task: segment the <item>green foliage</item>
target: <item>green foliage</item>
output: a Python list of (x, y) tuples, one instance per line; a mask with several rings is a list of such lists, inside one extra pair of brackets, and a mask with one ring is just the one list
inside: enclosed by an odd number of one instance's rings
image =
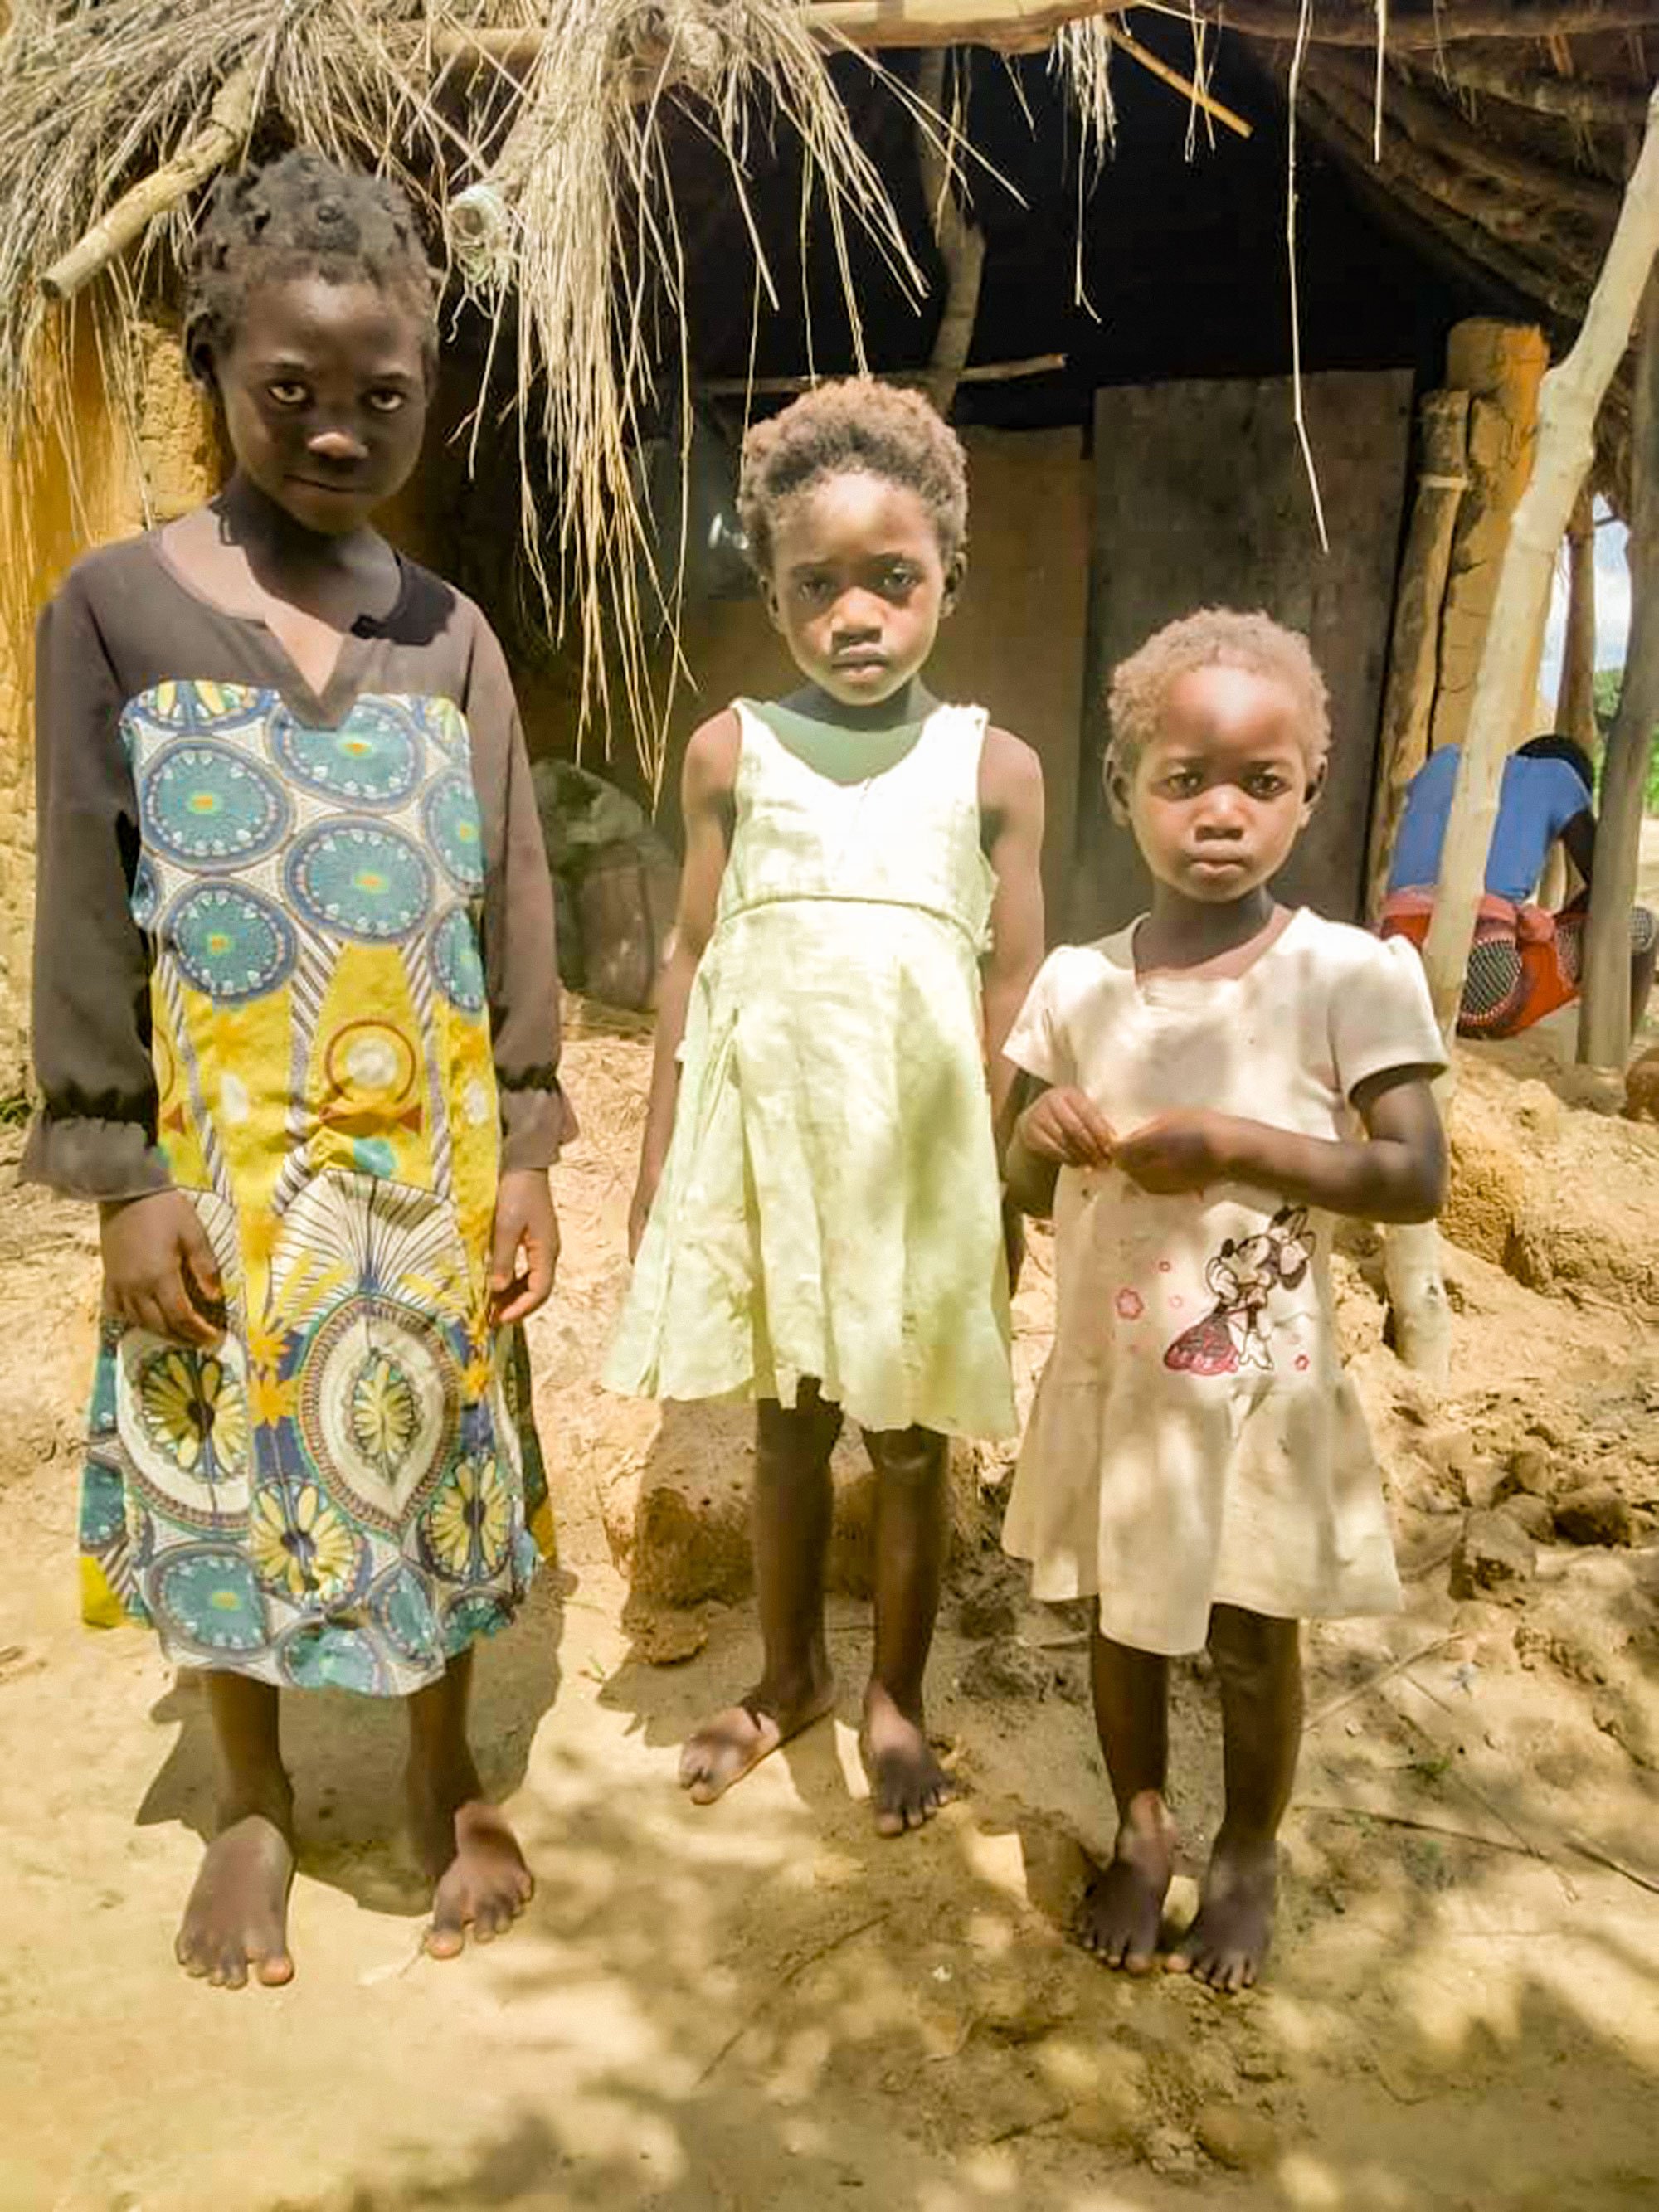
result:
[[(1623, 670), (1599, 670), (1594, 677), (1594, 710), (1598, 731), (1604, 744), (1610, 732), (1617, 710), (1623, 679)], [(1656, 744), (1650, 751), (1644, 801), (1645, 811), (1650, 814), (1659, 814), (1659, 744)], [(1654, 735), (1659, 739), (1659, 730)]]

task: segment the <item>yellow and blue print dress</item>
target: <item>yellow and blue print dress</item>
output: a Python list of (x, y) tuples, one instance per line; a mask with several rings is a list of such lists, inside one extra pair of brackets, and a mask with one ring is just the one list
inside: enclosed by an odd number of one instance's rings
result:
[[(487, 1276), (497, 1181), (502, 1164), (546, 1165), (562, 1134), (550, 905), (525, 771), (500, 652), (473, 609), (420, 571), (407, 571), (404, 599), (427, 599), (425, 618), (355, 637), (325, 694), (311, 693), (263, 627), (205, 605), (144, 539), (78, 568), (42, 630), (42, 872), (36, 1047), (47, 1105), (32, 1138), (28, 1170), (65, 1188), (112, 1200), (173, 1185), (189, 1197), (210, 1241), (224, 1285), (223, 1341), (205, 1353), (109, 1321), (98, 1357), (80, 1516), (84, 1595), (90, 1618), (148, 1618), (172, 1659), (289, 1685), (404, 1695), (510, 1617), (551, 1534), (520, 1334), (492, 1328)], [(85, 919), (118, 945), (114, 991), (86, 989)], [(149, 678), (143, 606), (167, 659), (212, 673)], [(102, 665), (114, 678), (88, 709), (87, 678)], [(124, 565), (141, 605), (106, 589)], [(88, 626), (100, 633), (95, 662), (73, 642)], [(102, 908), (117, 890), (126, 927)]]

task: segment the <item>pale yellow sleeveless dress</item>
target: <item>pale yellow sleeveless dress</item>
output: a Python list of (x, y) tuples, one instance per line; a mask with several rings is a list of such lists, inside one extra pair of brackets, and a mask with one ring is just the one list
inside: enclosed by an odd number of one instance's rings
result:
[(977, 783), (986, 719), (977, 708), (938, 708), (898, 762), (856, 784), (827, 778), (787, 746), (753, 706), (738, 703), (742, 737), (732, 839), (712, 937), (693, 987), (672, 1143), (605, 1377), (613, 1390), (681, 1400), (738, 1393), (793, 1403), (805, 1377), (868, 1430), (923, 1425), (944, 1432), (995, 1437), (1014, 1428), (999, 1185), (984, 1064), (980, 973), (995, 880), (981, 849)]

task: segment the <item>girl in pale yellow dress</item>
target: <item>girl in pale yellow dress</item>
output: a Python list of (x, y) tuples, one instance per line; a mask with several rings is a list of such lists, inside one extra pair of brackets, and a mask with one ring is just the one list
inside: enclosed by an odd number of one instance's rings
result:
[(697, 1802), (708, 1802), (833, 1704), (822, 1612), (831, 1503), (829, 1459), (844, 1413), (860, 1423), (877, 1473), (874, 1662), (863, 1706), (863, 1738), (878, 1830), (896, 1835), (929, 1818), (950, 1786), (927, 1742), (921, 1692), (946, 1538), (946, 1437), (1006, 1435), (1012, 1427), (1006, 1267), (992, 1116), (1002, 1088), (1001, 1043), (1042, 955), (1042, 775), (1030, 750), (975, 709), (937, 704), (921, 673), (963, 574), (967, 483), (961, 445), (921, 398), (857, 380), (822, 388), (750, 434), (744, 459), (741, 514), (767, 606), (805, 681), (785, 702), (739, 702), (696, 732), (683, 772), (686, 856), (675, 945), (661, 991), (653, 1082), (631, 1226), (637, 1269), (605, 1379), (618, 1390), (678, 1399), (745, 1392), (758, 1406), (752, 1529), (764, 1660), (758, 1684), (693, 1735), (680, 1778)]

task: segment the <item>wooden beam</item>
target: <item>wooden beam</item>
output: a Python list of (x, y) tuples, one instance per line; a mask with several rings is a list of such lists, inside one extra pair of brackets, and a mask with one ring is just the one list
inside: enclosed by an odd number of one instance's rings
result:
[[(817, 0), (803, 12), (812, 33), (827, 46), (861, 50), (924, 49), (957, 45), (982, 45), (1009, 54), (1041, 51), (1051, 44), (1055, 33), (1073, 22), (1124, 11), (1134, 0)], [(545, 33), (539, 27), (454, 27), (438, 33), (433, 45), (441, 59), (487, 58), (511, 72), (532, 65), (542, 50)], [(636, 48), (633, 61), (647, 72), (666, 58), (667, 49), (653, 42)]]
[[(1620, 196), (1616, 187), (1542, 161), (1497, 143), (1489, 133), (1474, 130), (1451, 106), (1417, 91), (1398, 79), (1390, 79), (1385, 90), (1384, 113), (1418, 148), (1455, 162), (1472, 174), (1496, 185), (1510, 185), (1551, 207), (1566, 207), (1610, 228), (1618, 213)], [(1338, 54), (1320, 57), (1308, 70), (1310, 82), (1335, 82), (1369, 104), (1374, 100), (1372, 71), (1364, 62)]]
[(1634, 385), (1631, 515), (1627, 549), (1632, 588), (1631, 629), (1619, 706), (1606, 750), (1585, 944), (1578, 1047), (1580, 1062), (1623, 1071), (1631, 1044), (1630, 912), (1636, 901), (1645, 787), (1659, 717), (1659, 275), (1650, 274), (1640, 319)]
[[(1375, 183), (1522, 295), (1547, 307), (1564, 322), (1577, 325), (1589, 298), (1589, 282), (1563, 252), (1546, 242), (1535, 217), (1523, 222), (1510, 197), (1492, 191), (1442, 159), (1386, 141), (1381, 162), (1374, 161), (1371, 145), (1372, 106), (1339, 85), (1309, 86), (1304, 88), (1310, 121), (1367, 183)], [(1517, 252), (1510, 241), (1524, 241), (1526, 252)]]
[(205, 126), (161, 167), (122, 196), (76, 245), (52, 264), (40, 279), (42, 290), (53, 300), (68, 301), (129, 247), (154, 221), (222, 168), (244, 145), (252, 125), (256, 87), (250, 70), (240, 67), (224, 80), (212, 102)]
[(1509, 106), (1591, 127), (1640, 127), (1645, 116), (1648, 93), (1638, 85), (1578, 79), (1565, 81), (1536, 70), (1494, 61), (1462, 49), (1443, 58), (1438, 66), (1430, 55), (1405, 64), (1425, 86), (1442, 84), (1454, 93), (1492, 98)]
[(1533, 474), (1511, 523), (1458, 768), (1432, 919), (1423, 955), (1437, 1016), (1449, 1039), (1455, 1031), (1504, 769), (1522, 710), (1531, 647), (1547, 605), (1556, 554), (1579, 489), (1592, 465), (1596, 413), (1629, 343), (1632, 328), (1659, 245), (1659, 90), (1650, 99), (1645, 137), (1581, 331), (1571, 353), (1544, 379)]
[[(1417, 182), (1374, 158), (1371, 140), (1333, 112), (1314, 92), (1304, 91), (1303, 118), (1327, 155), (1341, 167), (1381, 226), (1407, 240), (1413, 249), (1467, 283), (1471, 265), (1483, 270), (1520, 301), (1543, 301), (1547, 299), (1538, 271), (1468, 217), (1431, 197)], [(1581, 295), (1570, 306), (1551, 298), (1547, 302), (1554, 317), (1576, 325), (1584, 301)]]
[[(827, 372), (817, 374), (784, 374), (755, 378), (736, 377), (698, 380), (694, 388), (698, 396), (716, 398), (792, 396), (811, 391), (841, 372)], [(964, 384), (994, 384), (1060, 373), (1067, 368), (1067, 356), (1060, 352), (1008, 362), (969, 365), (961, 371), (958, 381)], [(875, 381), (924, 389), (932, 373), (928, 368), (905, 371), (871, 372)]]
[[(1405, 11), (1391, 3), (1387, 17), (1388, 52), (1431, 51), (1468, 40), (1535, 40), (1554, 35), (1659, 27), (1659, 9), (1651, 0), (1447, 0), (1447, 4)], [(1300, 9), (1278, 0), (1192, 0), (1198, 15), (1243, 34), (1291, 45), (1297, 37)], [(1326, 0), (1314, 12), (1308, 35), (1312, 45), (1374, 48), (1377, 34), (1377, 15), (1372, 0), (1362, 0), (1339, 16)], [(1184, 3), (1174, 11), (1183, 15), (1190, 11)]]

